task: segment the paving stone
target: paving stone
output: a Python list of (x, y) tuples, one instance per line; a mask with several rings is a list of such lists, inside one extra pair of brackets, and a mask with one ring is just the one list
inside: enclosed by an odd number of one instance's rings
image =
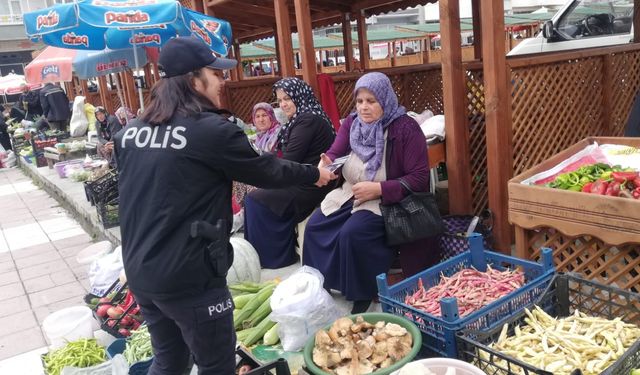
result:
[(23, 312), (7, 316), (0, 318), (0, 337), (25, 330), (34, 327), (38, 327), (39, 325), (33, 313), (29, 311), (30, 312)]
[(8, 358), (18, 354), (22, 353), (42, 347), (47, 344), (39, 327), (33, 327), (23, 331), (0, 337), (0, 360)]
[(67, 299), (71, 296), (79, 296), (80, 298), (77, 303), (82, 304), (82, 296), (87, 293), (79, 282), (75, 281), (64, 285), (58, 286), (38, 292), (28, 294), (32, 307), (37, 307), (47, 305)]
[(18, 283), (13, 283), (2, 286), (0, 286), (0, 301), (7, 300), (14, 297), (20, 296), (26, 294), (21, 282), (16, 282)]
[(54, 246), (59, 249), (82, 244), (88, 244), (92, 242), (92, 238), (88, 234), (84, 233), (84, 234), (62, 239), (52, 241)]
[(0, 264), (0, 274), (2, 273), (14, 271), (16, 268), (16, 267), (15, 263), (11, 260), (7, 261), (5, 261), (1, 263)]
[(7, 248), (6, 251), (3, 252), (3, 238), (0, 231), (0, 263), (8, 262), (13, 261), (13, 258), (11, 253), (10, 253)]
[(19, 312), (30, 311), (30, 304), (27, 296), (25, 295), (24, 295), (4, 300), (0, 304), (0, 317), (10, 315)]
[(19, 273), (22, 280), (26, 280), (40, 276), (63, 270), (69, 269), (63, 259), (58, 260), (41, 264), (24, 268), (23, 269), (19, 268)]
[(17, 270), (12, 270), (14, 271), (8, 271), (0, 273), (0, 286), (6, 285), (8, 284), (20, 282), (20, 280)]
[(11, 253), (14, 259), (18, 259), (32, 256), (41, 254), (56, 249), (50, 241), (45, 243), (12, 251)]
[(50, 274), (49, 276), (53, 282), (57, 285), (63, 285), (71, 282), (77, 280), (77, 279), (74, 273), (69, 269), (67, 269)]
[(75, 267), (71, 268), (71, 270), (78, 280), (81, 279), (88, 277), (89, 265), (82, 265)]
[(78, 253), (87, 247), (93, 244), (92, 242), (88, 242), (90, 243), (85, 243), (68, 247), (60, 249), (58, 249), (59, 254), (64, 258), (66, 258), (72, 256), (77, 256)]
[(27, 268), (28, 267), (50, 262), (57, 260), (62, 259), (58, 252), (54, 250), (49, 250), (33, 256), (16, 259), (15, 263), (19, 269)]
[(51, 278), (50, 275), (45, 275), (22, 281), (26, 292), (29, 294), (49, 289), (57, 286)]

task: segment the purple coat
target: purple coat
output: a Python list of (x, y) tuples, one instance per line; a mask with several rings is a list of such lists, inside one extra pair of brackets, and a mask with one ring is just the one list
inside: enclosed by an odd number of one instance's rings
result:
[[(429, 191), (429, 167), (427, 147), (425, 137), (416, 121), (406, 114), (394, 120), (389, 126), (387, 137), (386, 168), (387, 180), (381, 182), (382, 192), (382, 204), (386, 205), (400, 202), (409, 192), (404, 189), (397, 179), (401, 178), (416, 192)], [(405, 277), (412, 275), (436, 263), (439, 259), (439, 249), (435, 240), (431, 238), (399, 246), (401, 264)], [(326, 154), (332, 160), (350, 153), (350, 129), (355, 115), (349, 115), (341, 126), (334, 142)]]

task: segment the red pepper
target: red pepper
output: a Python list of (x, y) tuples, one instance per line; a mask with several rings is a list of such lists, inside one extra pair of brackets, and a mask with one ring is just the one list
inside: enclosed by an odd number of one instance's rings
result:
[(604, 195), (607, 189), (609, 184), (607, 181), (603, 180), (598, 180), (592, 184), (591, 191), (592, 194)]
[(633, 180), (639, 176), (638, 172), (612, 172), (611, 176), (616, 182), (620, 182), (620, 183), (628, 181)]
[(638, 177), (637, 177), (633, 180), (633, 184), (635, 188), (636, 188), (640, 187), (640, 176)]
[(615, 182), (610, 183), (607, 188), (605, 194), (609, 196), (615, 196), (615, 197), (619, 196), (621, 183), (617, 181), (613, 181)]
[(632, 191), (632, 194), (633, 198), (638, 199), (640, 199), (640, 187), (638, 187)]
[(587, 183), (583, 186), (581, 191), (587, 193), (591, 193), (591, 190), (594, 183), (592, 182), (588, 182), (590, 183)]

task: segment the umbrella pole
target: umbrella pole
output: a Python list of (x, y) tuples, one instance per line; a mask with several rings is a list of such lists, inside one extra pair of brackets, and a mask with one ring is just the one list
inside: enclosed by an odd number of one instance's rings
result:
[(115, 80), (117, 93), (119, 100), (120, 98), (121, 105), (122, 107), (126, 107), (126, 104), (123, 97), (122, 90), (120, 84), (118, 75), (117, 77), (116, 75)]
[[(138, 86), (138, 93), (140, 104), (140, 108), (143, 112), (144, 110), (144, 102), (142, 88), (138, 83), (135, 76), (134, 75), (134, 80), (136, 80), (135, 85)], [(135, 43), (134, 46), (134, 61), (136, 70), (140, 69), (137, 53), (137, 47)], [(132, 39), (133, 37), (133, 30), (132, 32)]]

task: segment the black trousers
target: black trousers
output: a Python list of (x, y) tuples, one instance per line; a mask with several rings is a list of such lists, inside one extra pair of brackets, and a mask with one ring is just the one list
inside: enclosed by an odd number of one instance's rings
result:
[(181, 375), (185, 370), (191, 353), (197, 366), (199, 375), (227, 375), (235, 373), (235, 351), (236, 337), (233, 325), (233, 302), (227, 287), (209, 290), (197, 296), (171, 300), (154, 300), (136, 297), (148, 326), (154, 353), (154, 359), (149, 371), (148, 375)]

